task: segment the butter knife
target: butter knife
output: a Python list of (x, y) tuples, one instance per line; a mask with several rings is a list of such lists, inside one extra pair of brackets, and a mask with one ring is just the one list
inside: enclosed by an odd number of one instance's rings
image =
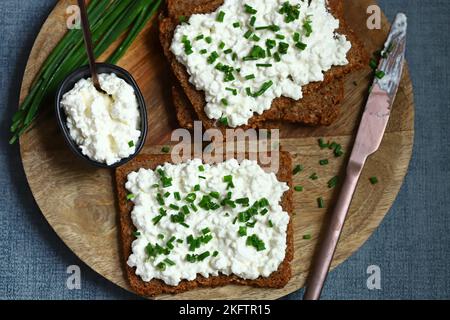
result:
[(367, 158), (378, 150), (385, 132), (400, 82), (404, 65), (406, 44), (407, 18), (405, 14), (399, 13), (396, 17), (383, 50), (374, 81), (362, 118), (346, 171), (346, 176), (337, 202), (328, 222), (324, 233), (314, 257), (312, 268), (307, 280), (304, 300), (319, 300), (343, 227), (356, 187)]

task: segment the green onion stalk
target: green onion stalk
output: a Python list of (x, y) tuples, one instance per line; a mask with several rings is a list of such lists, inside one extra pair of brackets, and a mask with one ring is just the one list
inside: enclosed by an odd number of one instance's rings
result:
[[(163, 0), (90, 0), (88, 7), (88, 15), (90, 22), (95, 55), (98, 59), (122, 34), (127, 35), (118, 47), (107, 59), (108, 63), (115, 64), (121, 59), (145, 26), (155, 14), (159, 8)], [(89, 63), (85, 51), (82, 32), (80, 29), (72, 29), (66, 33), (47, 58), (32, 85), (28, 94), (12, 118), (11, 130), (12, 136), (9, 143), (14, 144), (18, 139), (31, 125), (37, 117), (43, 102), (55, 92), (58, 86), (66, 76), (76, 69)]]

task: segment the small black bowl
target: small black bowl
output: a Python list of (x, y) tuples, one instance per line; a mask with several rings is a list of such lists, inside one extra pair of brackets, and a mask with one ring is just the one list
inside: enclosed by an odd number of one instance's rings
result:
[(141, 136), (136, 146), (136, 152), (131, 156), (113, 164), (109, 165), (95, 161), (84, 155), (75, 141), (71, 138), (69, 129), (67, 126), (67, 120), (65, 112), (61, 106), (61, 102), (63, 95), (73, 89), (74, 85), (81, 79), (86, 79), (91, 77), (89, 66), (82, 67), (76, 70), (65, 79), (57, 90), (55, 104), (57, 122), (64, 136), (66, 142), (69, 147), (78, 157), (95, 166), (103, 168), (115, 168), (123, 165), (137, 156), (144, 146), (147, 135), (148, 127), (148, 123), (146, 105), (144, 98), (136, 82), (129, 72), (117, 66), (103, 63), (96, 64), (98, 73), (113, 73), (125, 81), (134, 88), (136, 95), (140, 112), (141, 126), (140, 125)]

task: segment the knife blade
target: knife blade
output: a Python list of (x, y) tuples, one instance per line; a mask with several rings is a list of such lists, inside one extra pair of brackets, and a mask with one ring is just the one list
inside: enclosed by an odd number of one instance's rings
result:
[(405, 58), (407, 26), (407, 16), (400, 12), (396, 17), (387, 40), (383, 49), (373, 85), (364, 111), (346, 171), (346, 176), (337, 201), (329, 220), (325, 227), (322, 239), (315, 254), (311, 272), (308, 277), (304, 296), (304, 300), (318, 300), (321, 294), (343, 227), (355, 190), (367, 158), (378, 150), (385, 132), (391, 112), (392, 107), (400, 84)]

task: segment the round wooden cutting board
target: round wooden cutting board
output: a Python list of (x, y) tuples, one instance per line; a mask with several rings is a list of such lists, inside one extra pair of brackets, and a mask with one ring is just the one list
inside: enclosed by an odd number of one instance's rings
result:
[[(88, 166), (78, 160), (66, 146), (59, 131), (52, 111), (54, 107), (50, 104), (41, 106), (43, 111), (35, 126), (20, 139), (22, 160), (29, 184), (38, 205), (51, 226), (72, 251), (89, 266), (104, 277), (124, 288), (130, 289), (124, 274), (124, 260), (119, 249), (118, 224), (118, 213), (113, 185), (113, 172)], [(302, 164), (306, 169), (295, 177), (294, 183), (304, 185), (305, 191), (295, 193), (295, 214), (293, 218), (295, 233), (295, 254), (292, 279), (285, 288), (276, 290), (233, 286), (211, 289), (199, 289), (174, 296), (164, 295), (157, 299), (276, 299), (301, 288), (304, 284), (323, 221), (332, 207), (337, 190), (328, 190), (327, 181), (345, 169), (345, 157), (334, 158), (329, 151), (318, 148), (317, 140), (320, 136), (340, 143), (349, 151), (363, 108), (371, 80), (371, 69), (367, 68), (351, 75), (346, 81), (346, 95), (340, 119), (330, 127), (315, 128), (287, 125), (281, 128), (281, 145), (294, 156), (294, 164)], [(412, 85), (406, 68), (393, 110), (389, 125), (380, 150), (369, 159), (354, 197), (347, 221), (333, 263), (333, 268), (344, 261), (367, 240), (386, 214), (394, 201), (407, 171), (412, 151), (414, 130), (414, 109)], [(137, 81), (146, 99), (149, 113), (149, 136), (143, 153), (159, 153), (162, 145), (169, 144), (172, 130), (177, 128), (170, 92), (171, 83), (169, 68), (162, 54), (154, 21), (141, 34), (119, 64), (131, 72)], [(25, 97), (34, 78), (44, 60), (66, 30), (66, 7), (76, 2), (65, 0), (58, 3), (43, 26), (36, 40), (27, 65), (22, 85), (21, 100)], [(389, 25), (384, 16), (382, 30), (370, 30), (366, 27), (367, 7), (374, 2), (370, 0), (347, 0), (345, 4), (346, 20), (371, 52), (381, 48), (388, 32)], [(327, 209), (318, 209), (316, 198), (323, 196)], [(331, 163), (327, 166), (319, 166), (318, 160), (329, 157)], [(377, 176), (380, 182), (373, 186), (369, 181), (370, 176)], [(307, 178), (315, 171), (320, 179), (313, 181)], [(313, 235), (311, 240), (303, 240), (305, 234)]]

